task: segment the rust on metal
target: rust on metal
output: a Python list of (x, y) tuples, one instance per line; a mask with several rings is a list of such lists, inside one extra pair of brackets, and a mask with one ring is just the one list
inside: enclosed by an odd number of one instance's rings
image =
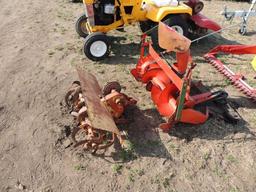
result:
[(76, 125), (71, 133), (71, 137), (74, 142), (74, 147), (82, 146), (83, 149), (92, 151), (92, 153), (96, 153), (97, 150), (101, 149), (105, 149), (109, 147), (114, 143), (115, 139), (118, 139), (121, 145), (125, 147), (125, 141), (124, 134), (121, 134), (116, 125), (117, 123), (121, 123), (126, 122), (122, 116), (127, 106), (136, 104), (136, 102), (133, 98), (129, 97), (121, 92), (121, 85), (117, 82), (111, 82), (106, 85), (102, 91), (99, 85), (95, 76), (83, 70), (77, 69), (80, 81), (75, 81), (70, 88), (67, 93), (65, 97), (66, 104), (71, 110), (71, 114), (74, 118)]
[(160, 47), (167, 50), (167, 52), (172, 52), (170, 51), (179, 52), (185, 52), (189, 49), (191, 42), (189, 39), (178, 33), (175, 30), (161, 22), (159, 22), (158, 33), (158, 39)]
[(120, 133), (111, 115), (108, 111), (105, 106), (101, 101), (102, 92), (100, 87), (95, 76), (83, 70), (79, 69), (77, 69), (77, 70), (81, 85), (82, 93), (84, 97), (86, 103), (87, 109), (88, 107), (87, 112), (92, 125), (95, 129), (98, 129), (112, 132), (118, 135), (120, 135)]

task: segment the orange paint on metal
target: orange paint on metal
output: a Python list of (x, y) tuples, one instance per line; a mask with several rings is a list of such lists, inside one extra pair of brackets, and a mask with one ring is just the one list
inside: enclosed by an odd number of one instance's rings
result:
[[(185, 91), (185, 99), (183, 107), (181, 109), (181, 116), (179, 121), (186, 123), (198, 124), (206, 121), (208, 117), (208, 113), (205, 114), (199, 111), (194, 110), (193, 107), (197, 104), (206, 100), (210, 98), (207, 93), (201, 95), (195, 96), (190, 96), (190, 88), (192, 69), (196, 66), (192, 61), (189, 50), (185, 50), (185, 48), (183, 52), (176, 53), (176, 60), (178, 61), (171, 65), (167, 64), (167, 62), (161, 58), (158, 54), (153, 48), (150, 43), (146, 43), (145, 36), (142, 36), (142, 40), (141, 55), (139, 60), (135, 68), (131, 70), (131, 72), (137, 81), (140, 81), (146, 85), (147, 90), (151, 92), (151, 97), (159, 112), (163, 116), (168, 118), (167, 123), (160, 124), (160, 128), (164, 131), (168, 131), (176, 122), (175, 119), (178, 107), (180, 104), (181, 91), (183, 88), (184, 78), (187, 84)], [(148, 49), (149, 50), (146, 56), (144, 51)]]

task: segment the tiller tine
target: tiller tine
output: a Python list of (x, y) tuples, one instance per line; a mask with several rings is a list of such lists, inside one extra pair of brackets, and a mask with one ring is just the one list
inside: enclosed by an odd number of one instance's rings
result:
[(75, 118), (77, 126), (72, 132), (71, 136), (75, 143), (74, 147), (80, 146), (82, 145), (84, 149), (91, 150), (95, 152), (99, 149), (105, 149), (111, 146), (114, 142), (117, 137), (121, 145), (125, 145), (125, 139), (124, 135), (119, 130), (116, 125), (116, 123), (123, 122), (122, 116), (126, 107), (130, 105), (137, 104), (135, 100), (122, 93), (121, 92), (121, 85), (117, 82), (113, 82), (109, 83), (101, 90), (99, 85), (95, 76), (87, 72), (77, 68), (78, 75), (80, 80), (73, 83), (70, 89), (67, 93), (65, 99), (67, 104), (71, 109), (71, 113)]
[(79, 79), (80, 79), (81, 87), (82, 94), (86, 104), (88, 117), (90, 121), (93, 128), (97, 129), (114, 133), (118, 135), (120, 135), (120, 133), (111, 115), (108, 111), (103, 102), (101, 102), (102, 92), (100, 87), (95, 76), (87, 72), (81, 70), (77, 70)]
[[(236, 74), (223, 63), (218, 59), (217, 60), (216, 55), (220, 52), (222, 52), (228, 54), (239, 54), (237, 55), (246, 54), (256, 54), (256, 46), (246, 45), (222, 45), (216, 47), (206, 54), (205, 53), (204, 57), (207, 61), (230, 81), (238, 90), (251, 99), (255, 102), (256, 100), (256, 89), (247, 84), (244, 80), (244, 76), (242, 75), (238, 75)], [(256, 59), (255, 58), (252, 62), (252, 66), (256, 68), (256, 64), (254, 64)]]

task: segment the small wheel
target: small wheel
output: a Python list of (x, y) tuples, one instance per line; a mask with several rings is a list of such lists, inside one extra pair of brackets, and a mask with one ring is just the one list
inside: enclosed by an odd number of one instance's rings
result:
[(114, 82), (110, 82), (105, 85), (102, 91), (103, 96), (105, 96), (111, 93), (112, 90), (116, 90), (117, 92), (121, 92), (122, 87), (121, 86), (117, 81), (112, 81)]
[(107, 37), (104, 33), (98, 32), (96, 32), (89, 35), (85, 38), (84, 50), (83, 50), (85, 55), (91, 60), (96, 61), (102, 60), (109, 55), (110, 51), (109, 50), (109, 41)]
[(242, 26), (239, 30), (239, 32), (241, 35), (245, 35), (247, 32), (246, 26)]
[(200, 1), (198, 1), (195, 5), (193, 9), (193, 14), (196, 14), (203, 10), (204, 6), (204, 3)]
[(77, 21), (75, 27), (77, 33), (80, 37), (84, 37), (84, 38), (88, 36), (88, 32), (86, 26), (87, 20), (87, 16), (84, 14), (80, 16)]
[[(186, 37), (188, 37), (188, 25), (186, 20), (180, 15), (170, 15), (172, 16), (165, 17), (163, 20), (167, 25), (171, 27), (179, 33), (185, 36)], [(151, 36), (151, 37), (153, 44), (153, 46), (157, 49), (158, 49), (162, 50), (159, 45), (158, 42), (158, 27), (157, 27), (152, 31)]]

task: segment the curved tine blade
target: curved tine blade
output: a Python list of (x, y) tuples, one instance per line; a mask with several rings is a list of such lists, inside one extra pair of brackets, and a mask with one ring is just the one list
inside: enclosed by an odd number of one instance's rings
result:
[(83, 96), (85, 100), (86, 105), (88, 109), (87, 111), (89, 119), (91, 123), (93, 128), (111, 132), (120, 135), (120, 133), (111, 115), (103, 103), (101, 102), (100, 97), (102, 94), (101, 89), (95, 76), (83, 70), (77, 68), (78, 75), (81, 83), (81, 87)]
[(78, 146), (86, 144), (86, 143), (90, 141), (86, 139), (85, 140), (77, 141), (79, 142), (75, 143), (74, 148), (78, 147)]
[(80, 128), (76, 126), (75, 128), (74, 126), (72, 133), (71, 134), (71, 138), (73, 142), (77, 143), (77, 141), (75, 137), (78, 132), (80, 129)]

